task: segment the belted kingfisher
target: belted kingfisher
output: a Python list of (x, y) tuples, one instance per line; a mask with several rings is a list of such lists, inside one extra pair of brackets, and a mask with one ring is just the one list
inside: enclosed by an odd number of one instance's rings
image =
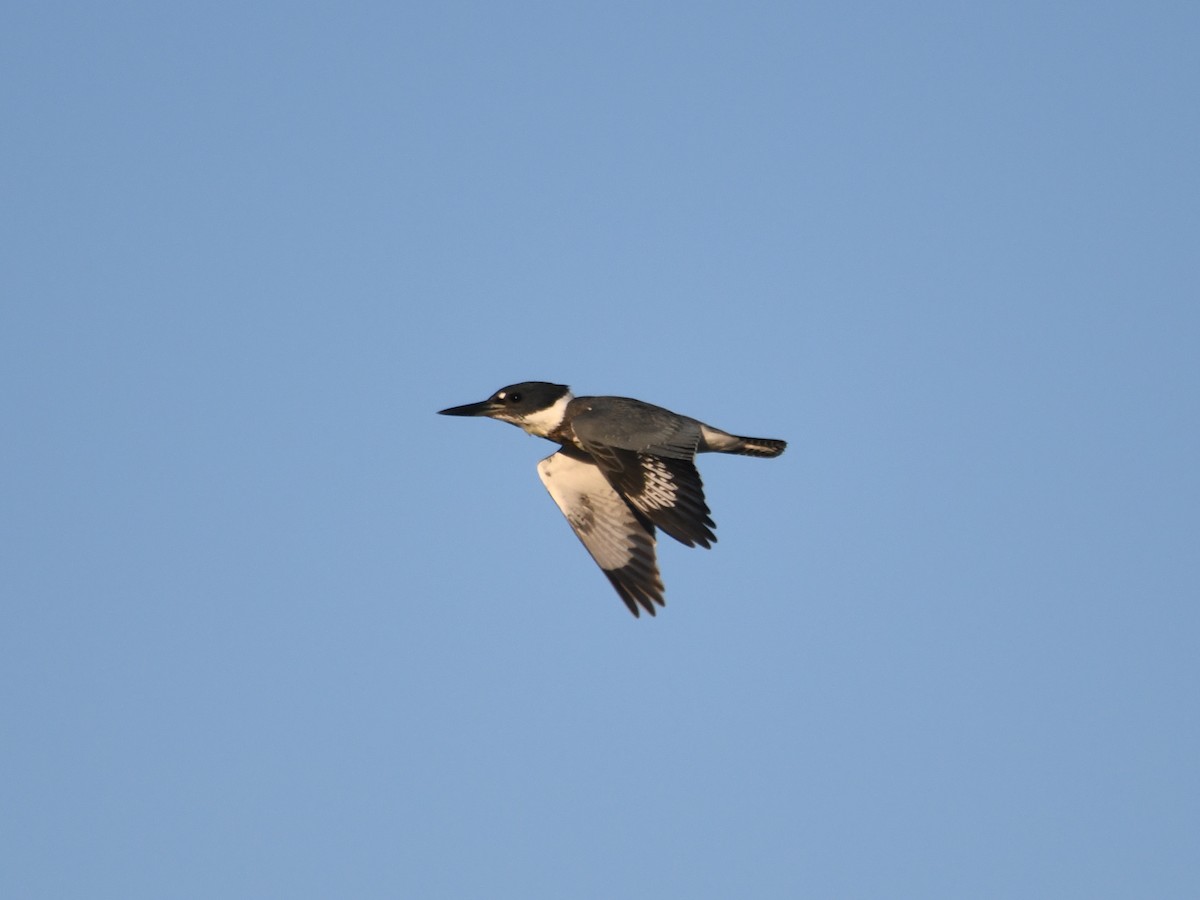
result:
[(537, 464), (540, 478), (578, 536), (635, 618), (641, 609), (655, 616), (655, 604), (666, 606), (656, 560), (656, 527), (687, 546), (708, 547), (717, 540), (694, 457), (698, 452), (718, 452), (768, 458), (782, 454), (786, 441), (736, 436), (693, 419), (635, 399), (606, 396), (574, 396), (567, 386), (543, 382), (524, 382), (501, 388), (485, 401), (441, 410), (442, 415), (487, 417), (514, 424), (530, 434), (561, 444), (561, 449)]

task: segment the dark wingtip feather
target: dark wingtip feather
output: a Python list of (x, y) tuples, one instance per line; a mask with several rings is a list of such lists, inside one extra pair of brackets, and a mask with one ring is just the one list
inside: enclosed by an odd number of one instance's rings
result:
[(629, 610), (636, 617), (640, 617), (642, 610), (655, 617), (657, 611), (655, 605), (665, 606), (664, 589), (660, 579), (656, 577), (651, 581), (633, 581), (622, 579), (620, 571), (616, 572), (605, 571), (605, 574)]

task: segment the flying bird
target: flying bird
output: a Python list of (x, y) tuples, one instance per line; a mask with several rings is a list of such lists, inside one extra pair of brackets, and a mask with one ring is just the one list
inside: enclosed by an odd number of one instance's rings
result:
[(708, 548), (717, 538), (694, 459), (698, 452), (719, 452), (767, 458), (779, 456), (787, 446), (783, 440), (736, 436), (699, 421), (635, 399), (607, 396), (574, 396), (567, 386), (543, 382), (524, 382), (501, 388), (485, 401), (440, 410), (441, 415), (486, 417), (514, 424), (530, 434), (560, 444), (560, 449), (537, 464), (540, 478), (573, 529), (635, 618), (641, 609), (654, 616), (657, 606), (665, 606), (664, 589), (656, 561), (656, 527), (683, 544)]

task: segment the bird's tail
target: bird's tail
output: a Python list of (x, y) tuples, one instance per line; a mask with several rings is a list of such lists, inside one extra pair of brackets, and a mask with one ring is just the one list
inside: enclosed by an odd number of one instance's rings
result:
[(786, 441), (777, 439), (757, 438), (734, 436), (737, 443), (727, 448), (721, 448), (721, 452), (764, 458), (771, 458), (776, 457), (783, 453), (787, 445)]
[(744, 455), (763, 458), (772, 458), (780, 455), (788, 445), (786, 441), (775, 439), (744, 437), (731, 434), (701, 423), (701, 438), (697, 449), (701, 452), (718, 452)]

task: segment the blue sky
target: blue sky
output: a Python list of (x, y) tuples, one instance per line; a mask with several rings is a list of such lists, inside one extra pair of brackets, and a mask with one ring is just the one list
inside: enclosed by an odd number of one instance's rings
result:
[[(1200, 12), (1190, 4), (304, 4), (58, 4), (8, 8), (0, 34), (3, 265), (0, 269), (0, 535), (2, 766), (0, 894), (6, 897), (1197, 897), (1199, 812), (1200, 270)], [(701, 468), (721, 540), (711, 551), (659, 546), (669, 605), (656, 619), (630, 617), (539, 485), (534, 464), (554, 448), (503, 425), (433, 415), (524, 379), (569, 382), (578, 392), (635, 395), (733, 431), (790, 440), (780, 460), (703, 457)]]

